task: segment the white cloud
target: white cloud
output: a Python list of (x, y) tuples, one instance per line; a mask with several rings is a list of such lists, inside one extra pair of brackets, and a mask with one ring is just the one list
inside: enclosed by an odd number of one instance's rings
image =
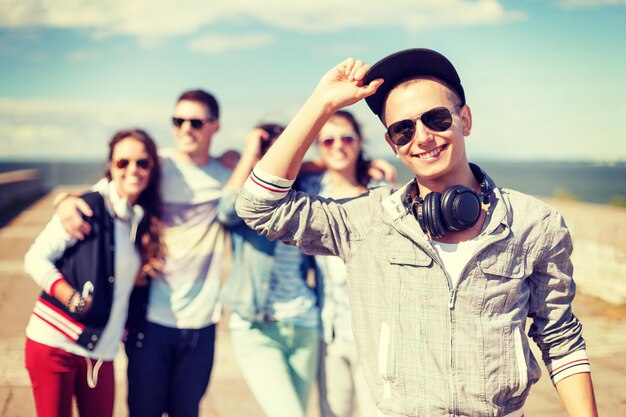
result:
[(268, 34), (252, 34), (236, 35), (212, 33), (201, 36), (190, 41), (188, 45), (190, 50), (205, 53), (219, 53), (226, 52), (237, 49), (247, 49), (271, 44), (275, 40), (275, 36)]
[[(106, 135), (101, 135), (102, 141), (90, 141), (86, 140), (84, 133), (71, 125), (67, 126), (43, 124), (20, 124), (0, 122), (0, 133), (3, 137), (3, 148), (0, 156), (4, 158), (40, 158), (63, 159), (101, 159), (105, 156), (106, 148)], [(90, 134), (96, 134), (101, 129), (93, 129)]]
[(621, 5), (626, 6), (626, 0), (560, 0), (559, 3), (562, 7), (568, 8), (581, 7), (589, 7), (608, 6)]
[(391, 0), (384, 2), (364, 2), (360, 0), (345, 0), (340, 2), (334, 1), (296, 3), (293, 7), (285, 10), (282, 2), (273, 2), (277, 8), (265, 7), (255, 12), (255, 18), (277, 27), (300, 31), (323, 32), (368, 27), (401, 27), (408, 30), (419, 30), (437, 26), (468, 25), (487, 24), (507, 21), (524, 17), (518, 12), (507, 11), (497, 0), (468, 1), (464, 0), (424, 0), (418, 2), (414, 0)]
[[(121, 128), (132, 127), (146, 128), (153, 136), (155, 132), (150, 126), (168, 126), (161, 121), (167, 118), (171, 109), (171, 103), (139, 102), (126, 101), (122, 102), (99, 102), (84, 100), (39, 100), (25, 99), (21, 100), (0, 98), (0, 135), (2, 142), (0, 149), (0, 158), (25, 158), (102, 159), (105, 155), (107, 142), (114, 132)], [(169, 139), (169, 134), (155, 135), (155, 140), (167, 143)]]
[(48, 27), (92, 30), (95, 36), (105, 36), (115, 34), (124, 34), (141, 38), (158, 38), (193, 33), (202, 25), (209, 24), (223, 17), (221, 1), (188, 0), (179, 2), (172, 2), (168, 0), (143, 0), (128, 2), (124, 0), (106, 0), (102, 1), (82, 0), (65, 0), (61, 2), (57, 0), (5, 0), (0, 17), (0, 27)]
[(247, 0), (216, 0), (209, 2), (202, 0), (183, 0), (176, 2), (168, 0), (146, 0), (140, 1), (110, 0), (98, 2), (90, 0), (4, 0), (6, 4), (0, 14), (0, 27), (39, 27), (80, 28), (90, 30), (93, 36), (103, 36), (121, 34), (137, 37), (142, 44), (152, 44), (159, 39), (175, 36), (193, 34), (218, 23), (230, 23), (249, 18), (276, 28), (298, 31), (323, 32), (378, 26), (399, 26), (409, 30), (418, 30), (434, 26), (491, 24), (524, 17), (520, 12), (508, 11), (496, 0), (390, 0), (383, 2), (364, 2), (360, 0), (308, 0), (286, 3), (282, 0), (267, 0), (252, 3)]
[[(123, 128), (136, 127), (146, 129), (160, 147), (168, 147), (173, 145), (170, 121), (174, 101), (117, 101), (12, 99), (0, 97), (0, 159), (75, 159), (99, 161), (106, 157), (106, 144), (116, 131)], [(290, 101), (285, 97), (276, 108), (270, 109), (259, 118), (259, 103), (254, 102), (233, 104), (226, 100), (222, 104), (230, 110), (221, 117), (221, 129), (212, 144), (212, 153), (218, 155), (228, 149), (242, 150), (244, 138), (251, 128), (262, 120), (281, 122), (286, 123), (299, 106), (299, 102)]]
[(79, 50), (73, 52), (69, 54), (67, 58), (68, 62), (73, 63), (81, 63), (93, 61), (100, 59), (103, 55), (99, 52), (94, 50)]

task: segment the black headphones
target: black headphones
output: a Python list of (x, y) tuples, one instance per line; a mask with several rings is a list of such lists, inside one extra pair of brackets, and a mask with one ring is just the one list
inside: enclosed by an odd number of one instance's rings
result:
[[(456, 232), (465, 230), (473, 226), (480, 217), (482, 203), (489, 204), (491, 195), (494, 187), (489, 179), (477, 165), (470, 163), (470, 168), (480, 185), (481, 194), (477, 194), (473, 189), (463, 185), (455, 185), (448, 188), (442, 193), (432, 191), (423, 198), (419, 197), (419, 186), (414, 179), (417, 195), (410, 203), (410, 207), (423, 231), (435, 238), (442, 238), (450, 231)], [(410, 201), (410, 189), (408, 196)]]

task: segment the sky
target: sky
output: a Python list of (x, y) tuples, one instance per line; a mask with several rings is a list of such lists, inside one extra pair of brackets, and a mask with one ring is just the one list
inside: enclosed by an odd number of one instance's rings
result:
[[(469, 160), (565, 160), (605, 162), (626, 161), (626, 0), (302, 0), (290, 2), (275, 0), (0, 0), (0, 160), (104, 160), (108, 140), (120, 128), (135, 127), (145, 128), (161, 147), (173, 146), (170, 118), (176, 98), (184, 90), (202, 88), (214, 94), (221, 104), (220, 130), (212, 142), (212, 153), (218, 154), (228, 149), (241, 150), (246, 133), (260, 121), (287, 124), (327, 70), (351, 56), (371, 64), (389, 54), (406, 48), (423, 47), (437, 50), (451, 59), (460, 75), (473, 116), (472, 134), (466, 139)], [(363, 101), (350, 107), (363, 125), (367, 153), (373, 157), (393, 157), (384, 139), (384, 128)]]

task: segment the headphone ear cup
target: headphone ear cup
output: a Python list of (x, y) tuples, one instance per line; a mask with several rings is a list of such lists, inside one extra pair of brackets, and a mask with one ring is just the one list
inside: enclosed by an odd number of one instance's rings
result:
[(421, 228), (424, 232), (428, 232), (428, 228), (425, 219), (425, 204), (423, 199), (417, 206), (416, 217)]
[(425, 196), (424, 200), (423, 219), (426, 226), (425, 228), (432, 237), (439, 238), (444, 237), (447, 233), (447, 228), (443, 222), (441, 210), (441, 194), (437, 192), (431, 192)]
[(470, 188), (462, 185), (456, 185), (448, 188), (443, 194), (441, 201), (441, 208), (443, 219), (447, 229), (453, 231), (460, 231), (465, 230), (473, 226), (479, 220), (481, 209), (481, 202), (480, 198), (476, 192)]

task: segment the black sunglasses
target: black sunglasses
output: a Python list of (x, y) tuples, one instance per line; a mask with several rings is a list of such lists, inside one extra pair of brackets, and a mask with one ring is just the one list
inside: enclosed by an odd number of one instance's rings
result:
[(202, 128), (204, 124), (212, 122), (218, 119), (211, 117), (210, 117), (206, 119), (188, 119), (176, 117), (172, 117), (172, 122), (175, 127), (179, 128), (187, 121), (189, 121), (192, 128), (197, 129), (198, 129)]
[[(415, 134), (416, 124), (417, 118), (429, 129), (439, 132), (445, 131), (451, 127), (452, 123), (452, 113), (444, 106), (431, 109), (411, 119), (400, 120), (390, 125), (387, 129), (387, 134), (391, 142), (398, 146), (403, 146), (410, 142)], [(454, 107), (454, 111), (461, 106), (461, 102)]]
[(119, 159), (114, 162), (114, 166), (118, 168), (119, 169), (125, 169), (129, 166), (131, 161), (135, 163), (137, 167), (143, 170), (147, 170), (151, 168), (152, 164), (150, 160), (148, 159), (143, 159), (131, 160), (124, 158), (120, 158), (122, 159)]

